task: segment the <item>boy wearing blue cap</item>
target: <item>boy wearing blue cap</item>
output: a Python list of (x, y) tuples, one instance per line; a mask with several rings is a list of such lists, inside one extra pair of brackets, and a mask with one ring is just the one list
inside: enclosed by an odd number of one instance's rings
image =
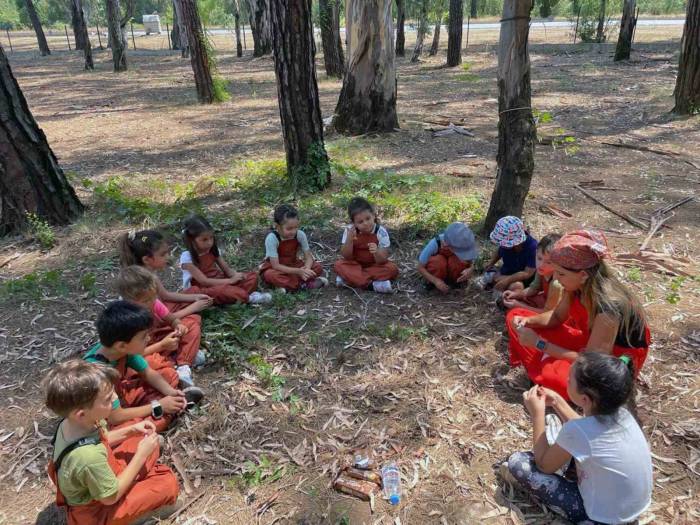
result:
[(426, 285), (428, 289), (436, 288), (443, 293), (448, 293), (451, 287), (467, 282), (474, 272), (473, 262), (478, 256), (478, 250), (473, 232), (463, 223), (457, 222), (451, 224), (441, 233), (429, 241), (420, 254), (418, 260), (418, 271), (427, 282)]

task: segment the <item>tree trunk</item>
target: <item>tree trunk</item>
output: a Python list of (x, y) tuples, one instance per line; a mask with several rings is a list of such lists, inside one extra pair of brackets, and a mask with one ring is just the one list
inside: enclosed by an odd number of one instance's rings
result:
[(347, 0), (348, 40), (349, 46), (348, 63), (343, 85), (335, 112), (334, 126), (340, 132), (355, 135), (376, 131), (392, 131), (398, 127), (398, 120), (396, 110), (396, 98), (397, 94), (393, 42), (392, 0)]
[(529, 17), (533, 4), (533, 0), (504, 0), (498, 58), (499, 117), (499, 142), (497, 159), (498, 165), (497, 177), (485, 223), (487, 231), (491, 230), (499, 218), (507, 215), (522, 216), (525, 199), (528, 193), (534, 168), (534, 152), (536, 137), (536, 129), (531, 108), (530, 66), (528, 49)]
[(175, 10), (174, 17), (174, 25), (176, 20), (179, 27), (179, 41), (181, 53), (181, 58), (188, 58), (190, 55), (190, 43), (188, 39), (187, 25), (183, 13), (183, 9), (181, 4), (182, 0), (173, 0), (173, 5)]
[(87, 30), (83, 31), (84, 19), (84, 13), (81, 12), (82, 7), (79, 1), (70, 0), (71, 22), (74, 35), (75, 45), (75, 50), (84, 50), (85, 46), (85, 37), (87, 34)]
[(405, 54), (405, 7), (404, 0), (396, 0), (397, 10), (397, 23), (396, 36), (395, 55), (403, 57)]
[(421, 0), (421, 8), (419, 21), (419, 25), (417, 33), (417, 38), (413, 54), (411, 60), (412, 63), (418, 62), (419, 58), (422, 53), (425, 35), (427, 31), (427, 6), (428, 0)]
[(26, 8), (36, 34), (38, 45), (42, 56), (50, 55), (51, 53), (38, 15), (32, 0), (25, 0)]
[(270, 0), (248, 0), (249, 9), (251, 14), (251, 30), (253, 34), (254, 44), (254, 56), (258, 57), (272, 53), (270, 21)]
[(478, 0), (471, 0), (470, 7), (470, 17), (473, 18), (478, 18)]
[(112, 53), (114, 72), (127, 71), (127, 64), (126, 47), (123, 40), (120, 22), (120, 7), (119, 0), (106, 0), (106, 13), (109, 35), (109, 41)]
[[(82, 44), (82, 49), (84, 53), (84, 70), (94, 70), (94, 65), (92, 55), (92, 49), (85, 20), (84, 13), (82, 6), (81, 0), (72, 0), (77, 19), (76, 27)], [(78, 41), (76, 36), (76, 46)]]
[(600, 6), (598, 18), (598, 22), (596, 34), (596, 42), (601, 43), (605, 41), (605, 24), (606, 16), (607, 0), (600, 0)]
[(18, 231), (26, 226), (26, 213), (34, 213), (52, 224), (65, 225), (82, 213), (83, 207), (66, 178), (42, 131), (34, 120), (5, 55), (4, 50), (0, 45), (0, 235)]
[(181, 49), (180, 31), (180, 27), (177, 14), (177, 8), (175, 4), (175, 0), (173, 0), (172, 4), (173, 14), (173, 20), (171, 32), (171, 41), (172, 49), (175, 50)]
[(681, 49), (678, 74), (674, 93), (675, 101), (674, 112), (678, 114), (695, 114), (700, 113), (700, 0), (688, 0), (687, 13), (683, 35), (681, 42)]
[(432, 44), (429, 52), (429, 56), (434, 56), (437, 54), (439, 47), (442, 19), (442, 14), (439, 14), (435, 25), (433, 36)]
[(461, 48), (462, 40), (463, 18), (463, 0), (450, 0), (449, 13), (448, 39), (447, 62), (447, 67), (453, 67), (461, 64)]
[(242, 57), (243, 53), (243, 50), (241, 38), (240, 12), (238, 0), (233, 0), (234, 12), (235, 29), (236, 37), (236, 57)]
[(319, 0), (319, 12), (324, 59), (324, 63), (327, 76), (332, 77), (342, 78), (344, 74), (344, 56), (340, 37), (339, 24), (339, 15), (338, 0)]
[(186, 32), (185, 32), (190, 52), (190, 58), (195, 80), (196, 88), (199, 102), (207, 104), (214, 102), (214, 90), (210, 59), (207, 46), (195, 0), (177, 0), (180, 8)]
[(614, 59), (615, 61), (628, 60), (630, 56), (633, 35), (636, 24), (635, 10), (636, 8), (636, 0), (624, 0), (623, 12), (620, 26), (620, 30)]
[(285, 145), (288, 176), (295, 188), (315, 191), (327, 187), (330, 182), (330, 166), (323, 140), (323, 125), (319, 101), (315, 67), (315, 49), (311, 0), (274, 0), (270, 5), (271, 34), (274, 51), (274, 59), (281, 121)]

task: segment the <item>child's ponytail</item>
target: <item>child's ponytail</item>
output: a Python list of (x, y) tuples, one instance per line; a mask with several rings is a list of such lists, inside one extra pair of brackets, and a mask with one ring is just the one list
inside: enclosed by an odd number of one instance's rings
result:
[(626, 405), (629, 411), (636, 417), (636, 411), (634, 405), (634, 379), (635, 375), (634, 364), (629, 356), (617, 357), (597, 352), (586, 352), (580, 354), (572, 369), (579, 392), (588, 396), (593, 402), (596, 416), (614, 415), (619, 408)]
[(124, 267), (135, 265), (143, 266), (143, 258), (147, 256), (152, 257), (155, 253), (164, 243), (164, 238), (162, 234), (154, 230), (145, 230), (136, 232), (132, 231), (125, 233), (119, 237), (118, 242), (120, 262), (121, 266)]

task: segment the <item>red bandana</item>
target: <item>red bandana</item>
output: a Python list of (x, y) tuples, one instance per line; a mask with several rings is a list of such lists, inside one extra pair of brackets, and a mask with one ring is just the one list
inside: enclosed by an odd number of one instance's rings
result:
[(609, 251), (606, 239), (602, 232), (591, 230), (579, 230), (565, 234), (555, 245), (551, 253), (551, 262), (570, 270), (584, 270), (593, 267), (609, 254)]

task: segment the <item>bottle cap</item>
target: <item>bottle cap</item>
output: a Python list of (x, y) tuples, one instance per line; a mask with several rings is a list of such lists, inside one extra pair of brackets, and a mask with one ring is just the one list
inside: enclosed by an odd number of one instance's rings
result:
[(389, 501), (391, 505), (398, 505), (400, 501), (400, 496), (396, 494), (390, 496)]

